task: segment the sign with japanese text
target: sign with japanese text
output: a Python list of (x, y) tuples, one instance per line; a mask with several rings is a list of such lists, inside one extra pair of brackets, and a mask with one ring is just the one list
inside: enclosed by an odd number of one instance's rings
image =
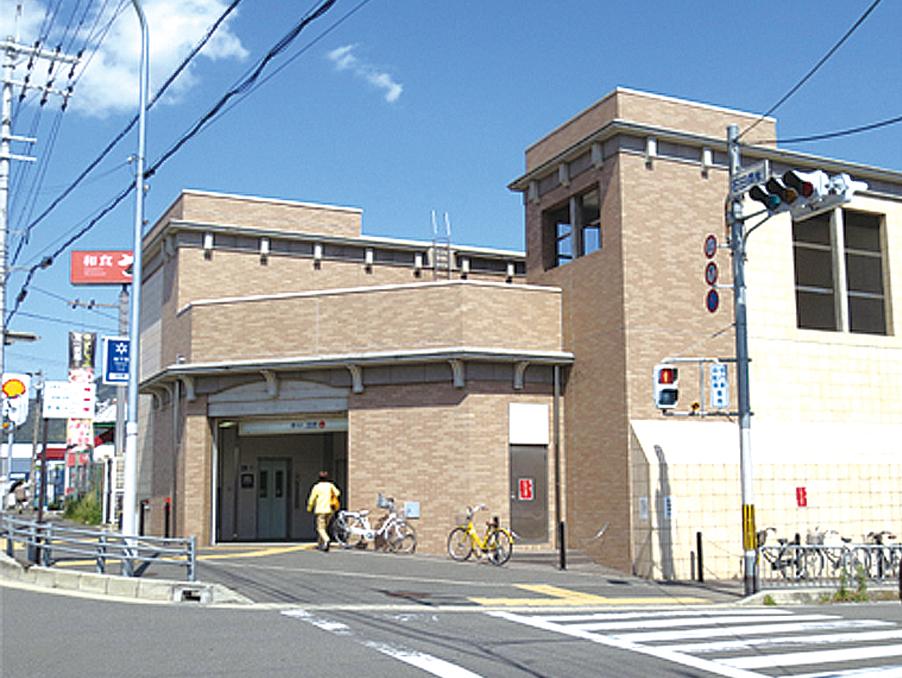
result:
[(807, 507), (808, 504), (807, 499), (807, 492), (806, 487), (796, 487), (796, 493), (797, 507)]
[(117, 250), (113, 251), (75, 251), (71, 252), (70, 281), (72, 285), (94, 285), (129, 284), (132, 280), (131, 267), (134, 259), (132, 250)]
[[(88, 368), (93, 371), (95, 365), (96, 345), (96, 333), (69, 331), (69, 367), (70, 371), (74, 369)], [(70, 381), (72, 381), (71, 374)]]
[(523, 501), (531, 501), (535, 499), (535, 480), (532, 478), (518, 478), (518, 500)]
[(112, 337), (104, 336), (102, 340), (102, 383), (109, 385), (123, 385), (128, 383), (129, 373), (129, 357), (130, 345), (128, 337)]

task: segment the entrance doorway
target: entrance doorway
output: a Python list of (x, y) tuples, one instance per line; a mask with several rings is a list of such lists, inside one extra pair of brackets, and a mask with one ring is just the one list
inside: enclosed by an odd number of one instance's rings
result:
[(260, 459), (258, 465), (257, 520), (257, 538), (262, 539), (285, 539), (288, 535), (288, 512), (289, 502), (288, 495), (289, 459)]
[(543, 542), (548, 540), (547, 467), (547, 445), (510, 445), (510, 502), (511, 528), (518, 540), (525, 542)]

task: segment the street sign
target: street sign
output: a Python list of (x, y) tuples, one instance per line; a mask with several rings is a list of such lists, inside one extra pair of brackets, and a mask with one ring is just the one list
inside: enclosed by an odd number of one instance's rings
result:
[(102, 341), (102, 383), (109, 385), (127, 385), (129, 376), (129, 364), (130, 348), (129, 337), (113, 337), (103, 336)]
[(729, 387), (727, 377), (727, 365), (722, 363), (711, 363), (709, 375), (710, 408), (716, 410), (724, 410), (729, 408)]
[(739, 198), (753, 186), (763, 183), (769, 178), (769, 165), (767, 160), (764, 160), (742, 169), (735, 173), (731, 180), (730, 187), (730, 198)]
[(706, 265), (705, 272), (705, 279), (708, 285), (714, 286), (717, 281), (718, 277), (718, 268), (715, 262), (711, 261)]
[(706, 296), (706, 307), (708, 311), (712, 313), (716, 312), (719, 307), (719, 294), (716, 289), (711, 288), (708, 292)]
[(44, 388), (42, 417), (48, 419), (66, 419), (70, 416), (71, 410), (71, 387), (69, 381), (45, 381)]
[(31, 378), (29, 374), (11, 373), (2, 374), (2, 405), (4, 421), (9, 421), (16, 426), (20, 426), (26, 421), (28, 413), (29, 394)]
[(709, 234), (706, 238), (704, 244), (704, 252), (706, 257), (710, 259), (714, 257), (717, 251), (718, 245), (716, 236), (713, 234)]
[(117, 250), (113, 251), (75, 251), (71, 252), (70, 281), (72, 285), (92, 285), (129, 284), (132, 280), (131, 267), (134, 259), (132, 250)]
[(533, 478), (524, 477), (518, 479), (518, 501), (531, 501), (535, 499), (534, 488), (535, 482)]

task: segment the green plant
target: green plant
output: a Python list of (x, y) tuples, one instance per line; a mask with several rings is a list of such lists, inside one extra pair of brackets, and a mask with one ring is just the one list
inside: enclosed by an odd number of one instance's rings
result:
[(775, 600), (772, 595), (768, 594), (764, 596), (763, 601), (763, 605), (768, 606), (776, 606), (777, 604)]
[(91, 492), (76, 498), (67, 498), (65, 502), (63, 516), (68, 519), (85, 524), (94, 525), (99, 524), (102, 519), (102, 509), (96, 493)]
[(833, 602), (867, 602), (869, 598), (867, 590), (867, 574), (862, 566), (859, 565), (856, 569), (854, 576), (856, 587), (853, 592), (849, 587), (849, 577), (844, 569), (840, 575), (840, 587), (832, 596)]

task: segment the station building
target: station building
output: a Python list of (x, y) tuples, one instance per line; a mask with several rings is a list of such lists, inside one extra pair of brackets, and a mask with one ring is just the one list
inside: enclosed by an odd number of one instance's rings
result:
[[(307, 491), (321, 467), (333, 472), (350, 507), (373, 507), (379, 491), (406, 503), (417, 522), (421, 550), (438, 553), (462, 506), (483, 501), (511, 525), (526, 549), (552, 549), (558, 518), (567, 524), (568, 545), (618, 569), (656, 578), (690, 577), (700, 532), (708, 576), (740, 576), (742, 554), (737, 423), (710, 413), (703, 363), (681, 362), (678, 415), (665, 417), (652, 404), (652, 368), (666, 358), (730, 359), (734, 354), (733, 308), (726, 288), (716, 313), (705, 309), (704, 242), (709, 233), (725, 244), (724, 203), (728, 188), (727, 125), (744, 129), (743, 164), (767, 160), (775, 174), (791, 169), (845, 172), (870, 186), (840, 208), (795, 224), (787, 213), (772, 218), (749, 237), (747, 268), (754, 494), (759, 527), (772, 526), (784, 536), (830, 527), (859, 541), (868, 530), (902, 530), (902, 404), (897, 395), (902, 373), (902, 343), (894, 329), (902, 304), (892, 292), (902, 286), (902, 173), (779, 149), (774, 118), (619, 88), (527, 148), (525, 172), (508, 186), (524, 196), (526, 253), (362, 235), (359, 210), (186, 190), (145, 236), (142, 324), (142, 438), (140, 492), (154, 517), (171, 500), (178, 533), (197, 534), (201, 542), (312, 539), (314, 525), (303, 509)], [(721, 248), (714, 258), (729, 285), (730, 252)]]

